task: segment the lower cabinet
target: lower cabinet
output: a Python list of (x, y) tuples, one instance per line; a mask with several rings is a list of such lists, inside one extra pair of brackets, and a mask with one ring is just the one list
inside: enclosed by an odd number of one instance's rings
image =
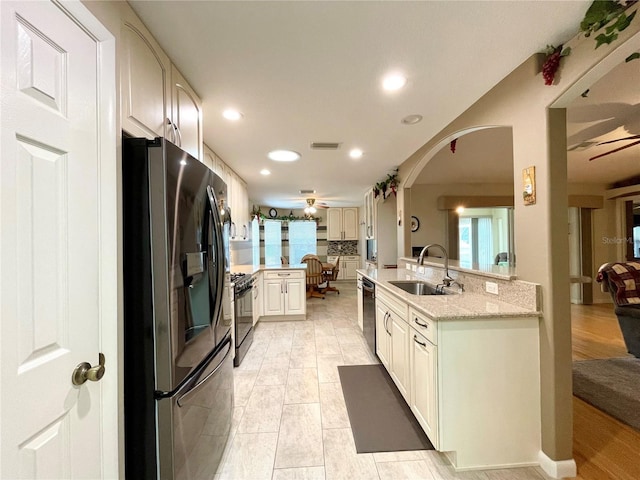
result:
[(263, 296), (264, 316), (302, 315), (306, 315), (306, 280), (304, 271), (301, 270), (297, 271), (268, 271), (264, 273), (263, 288)]
[(363, 308), (363, 298), (362, 279), (362, 275), (358, 274), (357, 277), (357, 300), (358, 324), (361, 331), (363, 331), (363, 319), (364, 315)]
[(390, 293), (378, 283), (376, 290), (376, 352), (434, 447), (445, 454), (456, 469), (483, 469), (537, 463), (540, 447), (539, 319), (536, 315), (516, 317), (464, 317), (435, 320), (401, 298)]
[(382, 291), (376, 290), (376, 328), (377, 354), (383, 364), (387, 369), (399, 390), (408, 403), (410, 396), (409, 357), (408, 343), (409, 327), (406, 321), (407, 313), (407, 306), (387, 296)]
[[(360, 255), (342, 255), (340, 257), (339, 272), (336, 280), (352, 280), (357, 278), (357, 274), (356, 270), (360, 267)], [(330, 263), (335, 264), (339, 256), (333, 255), (328, 255), (327, 258), (327, 262)]]
[(391, 333), (391, 349), (390, 374), (404, 398), (409, 402), (410, 394), (409, 357), (408, 342), (410, 329), (406, 321), (398, 316), (394, 311), (390, 311), (388, 323)]
[(255, 326), (259, 319), (262, 315), (263, 305), (261, 292), (262, 288), (262, 277), (258, 274), (254, 279), (254, 283), (252, 287), (252, 303), (253, 313), (252, 311), (253, 319), (253, 325)]
[(388, 315), (388, 308), (378, 297), (376, 300), (376, 353), (382, 364), (389, 370), (390, 368), (390, 350), (391, 346), (390, 337), (391, 333), (387, 326)]
[(409, 405), (416, 418), (436, 449), (439, 449), (438, 438), (437, 367), (437, 347), (421, 334), (410, 328), (410, 342), (409, 346), (410, 354), (409, 368), (411, 385), (412, 385)]

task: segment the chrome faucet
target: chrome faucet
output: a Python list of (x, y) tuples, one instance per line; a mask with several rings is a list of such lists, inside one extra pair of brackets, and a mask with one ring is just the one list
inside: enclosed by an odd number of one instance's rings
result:
[(445, 274), (443, 279), (443, 283), (445, 287), (450, 287), (452, 282), (454, 282), (454, 279), (450, 277), (448, 270), (448, 255), (444, 247), (439, 244), (430, 244), (424, 247), (420, 253), (419, 257), (417, 261), (418, 265), (423, 265), (425, 253), (429, 250), (427, 249), (436, 247), (440, 249), (444, 256), (444, 264)]

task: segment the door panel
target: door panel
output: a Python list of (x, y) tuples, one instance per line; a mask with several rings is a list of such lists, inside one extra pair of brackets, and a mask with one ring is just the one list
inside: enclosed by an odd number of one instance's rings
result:
[[(92, 381), (76, 387), (71, 382), (72, 371), (81, 361), (97, 365), (102, 321), (110, 308), (115, 310), (113, 290), (100, 284), (104, 254), (112, 264), (116, 262), (115, 244), (104, 230), (106, 224), (115, 232), (115, 223), (104, 222), (105, 217), (115, 219), (115, 185), (106, 185), (101, 174), (115, 168), (115, 142), (114, 119), (104, 115), (114, 109), (114, 91), (102, 96), (114, 73), (113, 50), (102, 46), (89, 31), (102, 28), (80, 3), (69, 2), (62, 6), (47, 2), (1, 2), (0, 6), (1, 36), (1, 143), (2, 172), (0, 187), (1, 220), (1, 309), (2, 421), (1, 478), (101, 478), (102, 471), (112, 471), (113, 463), (103, 464), (102, 447), (115, 448), (104, 444), (100, 428), (103, 405), (111, 399)], [(72, 19), (76, 13), (92, 26), (87, 30)], [(115, 354), (107, 365), (108, 376), (116, 373)], [(107, 131), (114, 146), (104, 148), (100, 146)], [(112, 204), (101, 204), (101, 198), (108, 198)], [(115, 318), (107, 317), (116, 329)]]

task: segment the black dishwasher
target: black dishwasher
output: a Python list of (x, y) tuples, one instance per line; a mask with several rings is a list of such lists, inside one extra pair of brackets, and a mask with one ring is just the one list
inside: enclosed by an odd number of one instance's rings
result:
[(376, 335), (376, 319), (375, 296), (375, 284), (368, 279), (363, 277), (362, 280), (363, 302), (363, 334), (371, 351), (375, 356), (376, 352), (376, 343), (375, 339)]

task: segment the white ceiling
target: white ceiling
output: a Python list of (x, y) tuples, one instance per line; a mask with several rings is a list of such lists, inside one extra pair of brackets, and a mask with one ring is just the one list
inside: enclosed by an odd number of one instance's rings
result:
[[(257, 203), (285, 209), (304, 206), (300, 189), (317, 189), (316, 197), (332, 206), (361, 204), (363, 191), (378, 182), (533, 53), (543, 50), (547, 44), (560, 44), (575, 35), (590, 1), (510, 1), (254, 1), (130, 1), (135, 10), (204, 102), (204, 139), (248, 184), (250, 198)], [(409, 78), (406, 88), (393, 94), (384, 93), (380, 86), (382, 76), (391, 71), (401, 71)], [(302, 159), (292, 164), (276, 164), (265, 157), (273, 148), (289, 148), (302, 153)], [(342, 143), (338, 151), (311, 151), (308, 144), (313, 141)], [(234, 124), (221, 117), (222, 110), (233, 106), (244, 113), (244, 119)], [(400, 120), (411, 113), (425, 116), (421, 123), (411, 126), (401, 125)], [(359, 161), (348, 158), (348, 150), (353, 147), (363, 148), (365, 155)], [(258, 172), (265, 167), (274, 172), (266, 178)]]

